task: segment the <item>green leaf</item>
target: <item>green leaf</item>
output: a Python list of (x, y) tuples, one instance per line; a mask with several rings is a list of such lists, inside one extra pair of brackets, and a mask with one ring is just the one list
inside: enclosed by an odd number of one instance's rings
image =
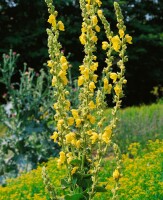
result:
[(68, 195), (65, 196), (65, 200), (80, 200), (84, 197), (83, 194), (79, 193), (76, 194)]
[(61, 185), (67, 188), (68, 187), (70, 186), (70, 183), (65, 179), (61, 179)]
[(81, 160), (77, 159), (75, 159), (71, 161), (70, 164), (73, 165), (78, 165), (78, 167), (81, 163)]
[(107, 192), (107, 189), (103, 188), (105, 187), (100, 186), (96, 186), (95, 189), (96, 192)]

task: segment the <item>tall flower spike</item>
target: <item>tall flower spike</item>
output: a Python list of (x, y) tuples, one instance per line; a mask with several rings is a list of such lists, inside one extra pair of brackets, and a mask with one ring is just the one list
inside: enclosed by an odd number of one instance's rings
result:
[[(47, 30), (48, 36), (49, 58), (47, 64), (52, 75), (52, 84), (56, 89), (54, 94), (56, 101), (53, 106), (56, 112), (54, 116), (56, 123), (56, 129), (51, 137), (56, 143), (56, 140), (61, 147), (61, 151), (57, 162), (59, 169), (64, 165), (67, 171), (66, 177), (62, 180), (63, 186), (67, 188), (64, 193), (65, 199), (79, 199), (93, 200), (99, 186), (99, 173), (101, 169), (101, 163), (109, 148), (112, 144), (117, 159), (117, 165), (113, 175), (115, 181), (117, 186), (114, 191), (113, 198), (115, 199), (117, 196), (116, 192), (118, 187), (118, 182), (121, 175), (120, 168), (120, 161), (119, 152), (117, 146), (112, 143), (112, 139), (117, 121), (117, 111), (120, 107), (123, 94), (123, 84), (127, 83), (124, 76), (125, 68), (124, 63), (128, 60), (125, 55), (127, 44), (132, 42), (131, 37), (127, 34), (125, 35), (126, 28), (123, 21), (123, 17), (118, 3), (114, 3), (117, 19), (118, 35), (114, 35), (111, 30), (110, 25), (104, 16), (103, 11), (99, 9), (102, 3), (100, 0), (79, 0), (83, 20), (79, 39), (83, 47), (85, 54), (82, 65), (79, 66), (80, 75), (77, 82), (79, 87), (79, 102), (75, 109), (68, 98), (69, 93), (66, 88), (68, 83), (67, 72), (69, 64), (66, 58), (61, 50), (62, 46), (58, 41), (60, 32), (65, 30), (64, 24), (60, 21), (58, 21), (57, 13), (53, 4), (53, 0), (45, 0), (48, 6), (49, 16), (48, 22), (50, 23), (51, 28)], [(106, 67), (103, 68), (101, 87), (97, 87), (97, 81), (98, 75), (94, 73), (97, 71), (99, 64), (96, 55), (96, 47), (98, 39), (97, 34), (100, 30), (99, 24), (99, 19), (102, 21), (106, 35), (107, 40), (102, 42), (102, 48), (106, 54)], [(107, 105), (105, 101), (106, 95), (110, 94), (113, 93), (113, 100), (115, 104), (114, 108), (112, 110), (112, 117), (111, 121), (108, 121), (104, 114)], [(119, 71), (115, 73), (115, 68), (113, 71), (113, 62), (118, 54), (119, 58), (118, 64)], [(52, 195), (52, 199), (58, 198), (55, 192)], [(44, 169), (44, 179), (47, 179), (47, 177)], [(49, 184), (46, 180), (44, 184)], [(112, 55), (114, 51), (114, 56)]]

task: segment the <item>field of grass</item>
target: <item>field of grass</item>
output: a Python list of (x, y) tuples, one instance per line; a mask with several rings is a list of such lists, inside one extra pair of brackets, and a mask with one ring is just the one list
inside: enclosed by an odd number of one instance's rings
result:
[[(118, 118), (120, 119), (117, 126), (117, 130), (115, 134), (115, 139), (118, 144), (123, 152), (126, 152), (129, 145), (134, 142), (138, 142), (144, 146), (145, 145), (147, 140), (163, 139), (163, 101), (157, 102), (159, 103), (148, 105), (144, 105), (137, 107), (130, 107), (123, 109), (120, 110), (118, 114)], [(111, 116), (111, 111), (109, 108), (106, 112), (107, 119)]]
[[(163, 200), (163, 123), (163, 102), (159, 102), (159, 103), (148, 106), (133, 107), (120, 110), (118, 116), (120, 120), (115, 135), (115, 140), (119, 145), (123, 153), (123, 165), (122, 173), (123, 175), (120, 180), (120, 184), (121, 186), (118, 192), (120, 196), (120, 200)], [(33, 170), (14, 179), (9, 180), (7, 186), (4, 187), (0, 186), (0, 200), (50, 200), (50, 199), (44, 188), (43, 182), (41, 176), (42, 167), (38, 165), (37, 169)], [(104, 160), (103, 169), (100, 173), (101, 184), (107, 184), (108, 192), (102, 193), (97, 193), (95, 200), (110, 200), (112, 194), (110, 190), (114, 189), (114, 181), (112, 176), (113, 168), (116, 162), (109, 157)], [(50, 177), (52, 181), (53, 186), (58, 189), (59, 193), (63, 194), (63, 190), (60, 186), (60, 178), (64, 177), (65, 172), (64, 169), (58, 171), (56, 164), (56, 158), (51, 158), (48, 163), (44, 163), (41, 165), (46, 165)], [(106, 112), (106, 115), (109, 119), (110, 113), (109, 108)]]

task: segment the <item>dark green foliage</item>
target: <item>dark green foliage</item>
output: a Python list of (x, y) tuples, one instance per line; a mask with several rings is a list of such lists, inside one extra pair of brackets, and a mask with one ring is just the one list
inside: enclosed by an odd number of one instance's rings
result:
[[(133, 44), (128, 49), (129, 61), (127, 65), (126, 75), (128, 82), (126, 90), (126, 97), (123, 104), (128, 105), (144, 103), (148, 103), (156, 99), (150, 92), (154, 86), (162, 85), (163, 81), (163, 75), (162, 71), (163, 61), (162, 57), (163, 47), (163, 4), (162, 0), (119, 0), (122, 10), (127, 28), (127, 32), (133, 37)], [(0, 53), (7, 52), (9, 48), (13, 48), (13, 50), (19, 52), (21, 55), (20, 65), (23, 62), (27, 62), (29, 66), (39, 70), (44, 62), (48, 59), (46, 27), (48, 26), (47, 20), (48, 18), (47, 9), (44, 1), (36, 0), (35, 1), (29, 0), (14, 0), (15, 4), (8, 6), (5, 0), (1, 0), (0, 5), (0, 38), (2, 38), (0, 48)], [(72, 73), (73, 77), (78, 76), (78, 65), (82, 62), (83, 56), (83, 48), (80, 44), (78, 39), (80, 34), (81, 21), (82, 21), (78, 0), (55, 0), (54, 3), (59, 13), (59, 17), (65, 24), (66, 31), (61, 34), (60, 40), (63, 45), (63, 49), (66, 55), (69, 55), (69, 61), (73, 64)], [(103, 0), (102, 8), (110, 23), (113, 30), (117, 32), (116, 27), (115, 17), (111, 15), (113, 8), (113, 0)], [(99, 39), (97, 53), (99, 58), (100, 66), (98, 72), (99, 76), (104, 64), (104, 57), (100, 48), (102, 41), (106, 39), (102, 33), (99, 33)], [(7, 2), (13, 2), (12, 0)]]

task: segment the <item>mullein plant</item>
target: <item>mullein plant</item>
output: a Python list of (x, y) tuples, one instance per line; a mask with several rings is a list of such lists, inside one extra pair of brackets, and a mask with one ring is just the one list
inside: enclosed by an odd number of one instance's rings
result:
[[(115, 181), (115, 187), (113, 190), (113, 199), (118, 199), (117, 192), (119, 185), (119, 179), (121, 176), (121, 165), (120, 152), (118, 147), (112, 140), (116, 126), (118, 120), (116, 114), (121, 105), (121, 99), (123, 96), (123, 86), (127, 81), (124, 76), (125, 68), (124, 64), (127, 60), (126, 51), (127, 43), (132, 44), (132, 37), (125, 33), (126, 27), (125, 27), (121, 10), (117, 2), (114, 5), (117, 21), (118, 34), (115, 35), (110, 29), (110, 25), (103, 14), (101, 7), (102, 2), (99, 0), (80, 0), (80, 5), (83, 20), (79, 39), (84, 48), (85, 56), (82, 65), (79, 66), (80, 74), (78, 78), (78, 85), (80, 89), (79, 94), (79, 103), (77, 108), (73, 108), (69, 99), (69, 92), (66, 88), (68, 83), (67, 73), (68, 74), (69, 63), (63, 53), (61, 44), (58, 41), (60, 31), (65, 31), (64, 23), (57, 20), (57, 12), (53, 4), (53, 0), (45, 0), (50, 15), (48, 21), (52, 27), (47, 30), (48, 36), (49, 58), (47, 64), (52, 75), (52, 85), (56, 88), (54, 96), (57, 100), (53, 105), (56, 113), (54, 119), (56, 122), (56, 130), (51, 137), (56, 142), (62, 147), (57, 162), (59, 168), (66, 167), (66, 177), (61, 180), (61, 184), (64, 188), (64, 195), (57, 194), (57, 190), (51, 182), (44, 166), (43, 169), (43, 177), (46, 187), (49, 192), (51, 199), (92, 200), (97, 192), (102, 192), (106, 191), (105, 186), (100, 186), (99, 173), (102, 167), (102, 162), (111, 145), (115, 153), (115, 157), (117, 161), (117, 165), (113, 173)], [(95, 72), (99, 64), (95, 55), (96, 51), (96, 47), (98, 39), (97, 34), (101, 30), (97, 22), (101, 20), (105, 30), (107, 41), (102, 41), (102, 48), (106, 53), (106, 67), (104, 67), (102, 74), (102, 86), (97, 89), (97, 80), (98, 76)], [(112, 119), (109, 123), (103, 113), (107, 106), (105, 101), (106, 95), (113, 93), (113, 101), (115, 105), (112, 110)], [(119, 58), (117, 64), (118, 68), (118, 72), (113, 72), (113, 62), (117, 56)]]

